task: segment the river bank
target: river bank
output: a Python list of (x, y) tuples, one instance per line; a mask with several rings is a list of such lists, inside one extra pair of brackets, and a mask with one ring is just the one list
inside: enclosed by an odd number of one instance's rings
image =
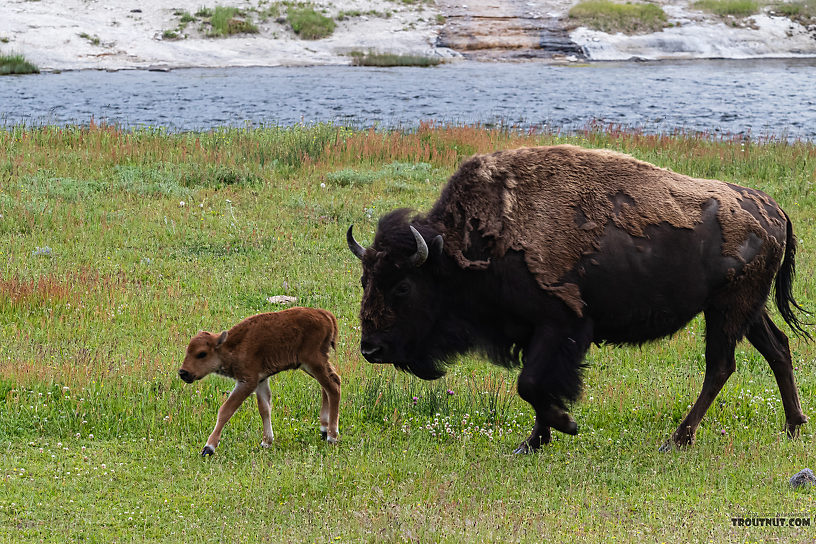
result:
[[(628, 60), (789, 58), (816, 57), (816, 25), (804, 25), (767, 6), (755, 15), (743, 18), (721, 17), (698, 9), (689, 1), (659, 0), (670, 25), (658, 32), (631, 35), (611, 34), (578, 26), (566, 15), (577, 0), (484, 0), (399, 3), (389, 0), (317, 0), (312, 5), (337, 25), (328, 38), (305, 40), (294, 33), (279, 5), (259, 0), (241, 0), (234, 3), (257, 28), (257, 33), (214, 38), (208, 35), (205, 21), (193, 15), (202, 9), (201, 0), (177, 0), (170, 9), (162, 0), (40, 0), (10, 0), (4, 3), (0, 26), (0, 54), (20, 53), (44, 71), (84, 69), (170, 69), (194, 67), (290, 66), (351, 64), (353, 54), (369, 51), (404, 55), (498, 61), (536, 59), (551, 62)], [(183, 24), (185, 15), (193, 20)]]

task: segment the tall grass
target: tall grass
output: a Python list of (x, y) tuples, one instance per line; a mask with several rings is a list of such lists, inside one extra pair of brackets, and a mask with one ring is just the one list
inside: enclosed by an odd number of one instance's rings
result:
[(656, 32), (667, 26), (667, 16), (661, 7), (650, 3), (634, 4), (630, 3), (622, 4), (606, 0), (584, 0), (573, 6), (568, 13), (568, 17), (575, 24), (610, 33), (620, 32), (630, 34)]
[(758, 12), (759, 8), (759, 3), (754, 0), (699, 0), (694, 3), (694, 7), (711, 12), (717, 15), (722, 16), (747, 17)]
[(772, 12), (784, 15), (805, 26), (811, 25), (816, 23), (816, 0), (803, 0), (801, 1), (796, 1), (772, 4)]
[(287, 10), (287, 19), (294, 32), (301, 38), (309, 40), (314, 40), (326, 38), (332, 34), (337, 26), (334, 20), (319, 13), (310, 5), (298, 7), (290, 6)]
[(39, 69), (33, 64), (26, 60), (22, 54), (14, 54), (12, 55), (0, 55), (0, 75), (30, 74), (35, 73), (39, 73)]
[[(814, 462), (814, 436), (808, 425), (797, 441), (784, 438), (781, 400), (769, 366), (747, 343), (737, 348), (737, 369), (703, 421), (694, 447), (663, 455), (656, 450), (681, 420), (700, 387), (705, 366), (702, 319), (668, 339), (638, 347), (599, 346), (589, 352), (583, 399), (570, 409), (582, 429), (577, 437), (558, 436), (540, 454), (519, 458), (508, 453), (531, 429), (534, 413), (515, 393), (516, 372), (493, 367), (477, 357), (463, 357), (439, 382), (423, 382), (385, 366), (368, 365), (359, 355), (359, 265), (346, 248), (345, 231), (352, 222), (359, 240), (370, 243), (379, 216), (398, 206), (427, 210), (461, 160), (473, 153), (529, 145), (565, 143), (616, 149), (676, 171), (760, 188), (781, 203), (792, 219), (799, 242), (795, 296), (807, 309), (816, 307), (814, 271), (816, 146), (807, 143), (687, 134), (655, 135), (594, 126), (576, 135), (426, 124), (409, 131), (362, 131), (329, 125), (228, 129), (178, 135), (155, 129), (128, 131), (93, 124), (85, 127), (7, 127), (0, 131), (0, 423), (0, 541), (271, 541), (314, 542), (491, 541), (540, 542), (542, 533), (557, 541), (808, 541), (814, 527), (733, 527), (730, 517), (775, 512), (811, 515), (816, 493), (790, 491), (787, 478)], [(339, 446), (321, 443), (318, 430), (319, 389), (305, 373), (289, 372), (271, 378), (275, 446), (260, 449), (260, 419), (250, 401), (231, 419), (215, 457), (203, 461), (198, 454), (233, 383), (217, 376), (187, 386), (174, 375), (190, 337), (200, 329), (220, 332), (250, 314), (278, 309), (266, 299), (277, 294), (296, 296), (299, 304), (327, 308), (339, 318), (340, 338), (334, 358), (343, 380)], [(813, 416), (816, 368), (814, 345), (792, 338), (791, 345), (805, 413)]]
[(366, 53), (358, 52), (351, 53), (353, 65), (362, 66), (394, 67), (399, 66), (413, 66), (426, 67), (439, 65), (442, 61), (440, 58), (417, 55), (406, 55), (383, 53), (376, 53), (368, 52)]
[(259, 29), (248, 17), (243, 11), (235, 7), (217, 6), (212, 10), (210, 19), (211, 30), (208, 32), (208, 36), (219, 37), (245, 33), (258, 33)]

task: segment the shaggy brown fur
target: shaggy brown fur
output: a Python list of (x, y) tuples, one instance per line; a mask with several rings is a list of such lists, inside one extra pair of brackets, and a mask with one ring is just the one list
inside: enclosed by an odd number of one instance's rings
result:
[(216, 425), (201, 455), (213, 454), (224, 426), (244, 400), (255, 391), (264, 431), (261, 446), (268, 447), (273, 439), (270, 417), (270, 390), (267, 379), (278, 372), (300, 368), (316, 379), (323, 388), (320, 416), (321, 433), (331, 442), (337, 442), (341, 380), (329, 358), (330, 349), (335, 349), (338, 333), (336, 317), (326, 310), (311, 308), (293, 308), (282, 311), (255, 315), (247, 318), (219, 335), (201, 331), (190, 341), (179, 375), (186, 382), (190, 383), (214, 372), (237, 380), (235, 388), (219, 410)]
[(786, 335), (772, 322), (765, 307), (772, 285), (780, 315), (796, 332), (809, 336), (793, 311), (799, 308), (792, 294), (796, 245), (791, 222), (778, 205), (761, 192), (718, 181), (684, 176), (615, 152), (558, 146), (505, 151), (470, 158), (453, 174), (430, 213), (411, 216), (410, 210), (397, 209), (380, 218), (372, 246), (366, 250), (347, 232), (347, 247), (362, 262), (361, 353), (371, 363), (388, 363), (428, 380), (440, 377), (456, 355), (483, 351), (494, 364), (523, 366), (518, 379), (518, 394), (533, 406), (537, 415), (531, 435), (515, 451), (529, 452), (550, 441), (552, 429), (575, 435), (578, 426), (565, 410), (580, 395), (584, 356), (592, 343), (641, 343), (670, 335), (703, 312), (706, 325), (706, 371), (700, 395), (665, 447), (690, 445), (703, 416), (735, 368), (734, 346), (745, 336), (768, 361), (780, 389), (788, 433), (793, 437), (807, 420), (801, 408)]
[[(558, 296), (579, 316), (583, 315), (584, 302), (577, 284), (562, 281), (583, 256), (597, 251), (599, 239), (610, 221), (633, 236), (643, 237), (646, 226), (666, 223), (676, 228), (691, 229), (700, 222), (704, 205), (712, 198), (719, 202), (718, 217), (723, 236), (722, 253), (744, 264), (747, 260), (759, 268), (766, 260), (778, 261), (784, 252), (786, 218), (783, 211), (764, 194), (714, 180), (691, 178), (613, 151), (586, 149), (569, 145), (526, 148), (475, 156), (464, 163), (452, 177), (437, 205), (429, 214), (445, 233), (445, 248), (463, 268), (486, 268), (489, 261), (468, 259), (472, 233), (475, 229), (491, 246), (491, 257), (500, 258), (510, 249), (523, 252), (528, 266), (541, 288)], [(781, 232), (781, 236), (770, 244), (762, 243), (773, 253), (746, 260), (742, 251), (747, 235), (753, 234), (763, 242), (769, 242), (768, 230)], [(747, 210), (751, 205), (757, 209), (764, 225)]]

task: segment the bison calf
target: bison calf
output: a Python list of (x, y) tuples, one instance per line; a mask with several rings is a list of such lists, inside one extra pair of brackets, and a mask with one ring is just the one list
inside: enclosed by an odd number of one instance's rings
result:
[(262, 447), (269, 447), (273, 439), (270, 417), (270, 390), (267, 379), (278, 372), (300, 368), (317, 380), (322, 387), (322, 401), (320, 413), (320, 431), (331, 444), (337, 441), (341, 380), (329, 359), (329, 348), (335, 348), (338, 332), (337, 321), (333, 314), (325, 310), (309, 308), (292, 308), (282, 311), (255, 315), (245, 319), (230, 329), (218, 335), (203, 331), (194, 336), (190, 342), (182, 365), (178, 373), (181, 379), (190, 384), (214, 372), (235, 379), (236, 386), (219, 410), (215, 427), (201, 453), (204, 456), (213, 454), (219, 442), (223, 428), (245, 399), (255, 392), (263, 427)]

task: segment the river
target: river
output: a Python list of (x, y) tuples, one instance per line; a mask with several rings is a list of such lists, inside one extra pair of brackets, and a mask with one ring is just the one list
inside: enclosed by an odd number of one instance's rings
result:
[(353, 127), (410, 128), (425, 120), (455, 124), (507, 125), (528, 128), (574, 131), (596, 121), (656, 133), (680, 130), (757, 137), (768, 136), (816, 141), (816, 59), (787, 59), (783, 60), (598, 63), (583, 65), (555, 65), (533, 62), (511, 63), (459, 62), (431, 68), (372, 68), (340, 66), (203, 69), (181, 69), (168, 72), (130, 71), (72, 71), (0, 78), (0, 125), (87, 124), (92, 118), (128, 128), (151, 126), (176, 131), (203, 130), (224, 126), (290, 125), (300, 123), (332, 122)]

